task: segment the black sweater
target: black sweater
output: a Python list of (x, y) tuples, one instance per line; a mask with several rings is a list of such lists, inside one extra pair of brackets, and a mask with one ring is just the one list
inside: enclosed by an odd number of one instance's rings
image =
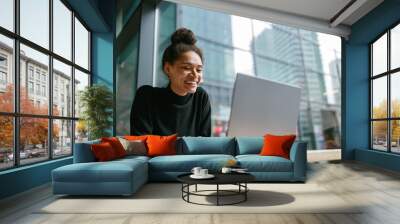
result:
[(138, 88), (132, 107), (130, 120), (131, 132), (132, 135), (143, 135), (150, 134), (166, 136), (177, 133), (178, 136), (211, 136), (211, 108), (208, 95), (203, 88), (198, 87), (195, 93), (189, 93), (183, 97), (176, 94), (171, 90), (169, 85), (165, 88), (152, 87), (146, 85)]

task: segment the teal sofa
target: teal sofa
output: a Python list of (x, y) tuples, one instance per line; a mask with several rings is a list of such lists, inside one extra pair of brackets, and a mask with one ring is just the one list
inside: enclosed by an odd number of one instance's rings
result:
[(243, 168), (247, 168), (249, 172), (255, 176), (257, 182), (305, 182), (307, 165), (306, 142), (296, 141), (293, 145), (290, 152), (290, 159), (273, 156), (259, 156), (263, 143), (263, 137), (183, 137), (178, 139), (176, 145), (177, 155), (152, 157), (140, 156), (129, 156), (116, 160), (104, 162), (96, 162), (89, 145), (99, 142), (95, 141), (75, 144), (74, 163), (52, 170), (52, 185), (54, 194), (81, 195), (132, 195), (143, 185), (148, 182), (176, 181), (176, 177), (181, 174), (190, 172), (193, 167), (199, 166), (208, 169), (212, 172), (217, 172), (231, 159), (237, 160), (238, 164)]

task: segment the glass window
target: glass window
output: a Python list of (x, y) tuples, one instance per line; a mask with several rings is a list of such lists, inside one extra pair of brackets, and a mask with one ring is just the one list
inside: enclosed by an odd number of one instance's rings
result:
[(391, 123), (391, 151), (396, 153), (400, 153), (400, 120), (392, 120)]
[[(55, 94), (53, 94), (53, 114), (58, 116), (59, 115), (63, 116), (72, 117), (72, 90), (63, 88), (64, 82), (67, 83), (72, 83), (71, 66), (65, 64), (55, 59), (53, 59), (53, 76), (54, 80), (53, 85), (53, 89)], [(58, 89), (62, 90), (60, 91), (62, 95), (62, 96), (66, 96), (66, 103), (62, 104), (56, 104), (60, 102), (58, 102)], [(60, 107), (64, 105), (66, 109), (65, 114), (61, 114)], [(62, 103), (64, 99), (62, 98)], [(59, 85), (61, 85), (61, 89), (60, 87)], [(61, 82), (58, 81), (61, 80)]]
[(396, 118), (400, 118), (400, 88), (399, 90), (400, 84), (400, 72), (396, 73), (391, 75), (391, 89), (390, 87), (391, 93), (391, 117)]
[(373, 145), (373, 149), (384, 151), (387, 151), (388, 148), (387, 145), (387, 121), (373, 121), (372, 124), (372, 135)]
[(71, 120), (67, 120), (55, 119), (57, 120), (53, 120), (53, 140), (52, 138), (53, 146), (53, 157), (58, 157), (70, 155), (72, 154), (72, 122)]
[[(157, 52), (156, 63), (157, 74), (155, 78), (157, 86), (162, 87), (169, 83), (162, 70), (161, 59), (163, 51), (170, 43), (169, 37), (178, 27), (187, 27), (194, 32), (198, 41), (197, 45), (203, 50), (204, 62), (204, 82), (202, 86), (210, 96), (212, 111), (212, 136), (225, 136), (229, 120), (231, 99), (235, 76), (239, 72), (253, 75), (267, 79), (289, 84), (302, 88), (301, 106), (298, 132), (299, 139), (307, 141), (310, 149), (340, 148), (341, 92), (341, 39), (335, 36), (313, 32), (252, 19), (207, 10), (189, 6), (162, 1), (158, 6)], [(125, 114), (129, 111), (125, 109)]]
[(71, 60), (71, 50), (72, 44), (71, 40), (72, 36), (72, 26), (71, 22), (72, 16), (72, 12), (59, 0), (53, 0), (53, 39), (54, 37), (53, 44), (53, 51), (66, 59)]
[[(41, 89), (40, 80), (41, 75), (40, 70), (44, 71), (47, 75), (48, 71), (48, 56), (33, 49), (25, 45), (21, 44), (21, 55), (25, 55), (20, 60), (20, 78), (21, 82), (20, 91), (20, 105), (21, 113), (29, 114), (33, 114), (48, 115), (48, 104), (49, 100), (46, 87), (44, 91)], [(28, 60), (33, 67), (36, 67), (36, 72), (38, 81), (36, 85), (36, 90), (34, 95), (29, 95), (29, 91), (27, 89), (26, 82), (27, 78), (26, 69)], [(32, 99), (39, 99), (39, 96), (42, 101), (41, 105), (32, 105), (29, 100)], [(48, 80), (45, 81), (46, 86), (48, 86)]]
[(58, 104), (58, 89), (54, 89), (53, 100), (54, 105), (53, 106), (53, 114), (55, 115), (59, 115)]
[(42, 84), (42, 96), (46, 96), (46, 86), (43, 86)]
[(129, 41), (121, 41), (123, 44), (117, 49), (118, 51), (116, 61), (117, 62), (116, 69), (116, 96), (118, 100), (116, 102), (116, 127), (117, 135), (123, 135), (130, 132), (130, 113), (126, 113), (130, 110), (135, 94), (135, 88), (131, 87), (137, 85), (138, 62), (139, 44), (139, 23), (133, 23), (129, 22), (124, 29), (130, 31)]
[(244, 50), (235, 49), (233, 53), (235, 53), (233, 55), (235, 59), (234, 62), (235, 74), (238, 73), (251, 74), (251, 75), (255, 74), (254, 69), (254, 65), (253, 58), (251, 52), (243, 51)]
[(1, 126), (0, 131), (0, 170), (7, 168), (12, 167), (14, 163), (13, 141), (14, 134), (13, 117), (9, 116), (1, 116), (0, 114), (0, 122)]
[[(253, 26), (252, 21), (251, 19), (237, 16), (232, 16), (231, 18), (230, 16), (231, 22), (236, 25), (229, 28), (232, 29), (231, 32), (236, 33), (240, 32), (242, 34), (240, 35), (232, 35), (232, 44), (235, 48), (249, 51), (252, 49), (253, 39), (253, 30), (252, 32)], [(209, 35), (213, 35), (215, 39), (219, 41), (221, 40), (221, 36), (214, 34), (210, 33)], [(215, 16), (219, 15), (226, 20), (226, 18), (230, 17), (225, 15), (223, 14), (218, 14), (220, 13), (213, 15)], [(185, 14), (188, 18), (190, 15), (186, 13)], [(186, 8), (185, 6), (184, 9)], [(226, 24), (221, 24), (224, 25)]]
[[(400, 65), (399, 55), (400, 57), (400, 46), (397, 41), (400, 36), (400, 25), (396, 25), (392, 30), (387, 30), (385, 34), (373, 43), (371, 44), (370, 48), (372, 56), (371, 59), (371, 64), (373, 68), (371, 76), (371, 90), (372, 110), (371, 121), (372, 143), (372, 148), (378, 150), (382, 150), (395, 153), (400, 153), (400, 128), (400, 92), (398, 86), (400, 86), (400, 72), (396, 71), (396, 70)], [(387, 69), (387, 65), (383, 66), (379, 65), (387, 62), (388, 60), (390, 63), (390, 69)], [(386, 43), (389, 33), (390, 35), (390, 42), (389, 49)], [(378, 78), (374, 75), (380, 74), (383, 72), (387, 72)], [(389, 53), (389, 58), (385, 57), (387, 52)], [(378, 67), (378, 73), (375, 68)], [(388, 124), (391, 129), (388, 130)], [(389, 107), (391, 111), (387, 111)]]
[(36, 80), (39, 81), (40, 81), (40, 70), (36, 69), (36, 74), (35, 72), (36, 76)]
[(7, 75), (4, 71), (0, 71), (0, 85), (2, 85), (2, 87), (5, 87), (7, 83)]
[(79, 65), (84, 68), (89, 70), (89, 33), (79, 20), (75, 17), (75, 63)]
[(49, 0), (34, 0), (36, 1), (28, 0), (20, 0), (20, 31), (22, 36), (31, 41), (45, 48), (49, 48)]
[(7, 56), (2, 54), (0, 56), (0, 66), (4, 68), (5, 67), (7, 67)]
[(75, 142), (83, 142), (88, 140), (88, 130), (86, 122), (83, 120), (77, 120), (79, 121), (75, 121)]
[(13, 4), (14, 0), (1, 0), (0, 3), (0, 26), (7, 29), (11, 31), (14, 31), (14, 22), (13, 24), (14, 18), (14, 6)]
[(12, 82), (14, 73), (13, 72), (12, 66), (8, 66), (6, 58), (13, 58), (13, 43), (12, 39), (6, 37), (0, 34), (0, 48), (0, 105), (0, 112), (14, 112), (14, 83)]
[(28, 84), (29, 94), (33, 94), (34, 92), (34, 86), (33, 82), (29, 81)]
[(304, 73), (304, 72), (299, 71), (298, 67), (282, 62), (273, 60), (269, 60), (269, 59), (264, 57), (256, 56), (255, 62), (256, 64), (257, 73), (262, 77), (266, 78), (273, 81), (295, 85), (297, 85), (297, 79), (292, 77), (298, 77), (305, 74)]
[(34, 77), (33, 67), (29, 66), (29, 72), (28, 70), (29, 75), (29, 79), (33, 79)]
[(391, 30), (391, 45), (390, 49), (391, 59), (391, 69), (394, 69), (400, 67), (400, 25), (397, 25), (396, 27)]
[(80, 98), (81, 93), (85, 88), (85, 87), (89, 86), (89, 75), (80, 71), (81, 70), (75, 69), (75, 111), (75, 117), (79, 117), (81, 115)]
[(373, 42), (372, 48), (373, 52), (372, 59), (373, 76), (380, 74), (387, 71), (387, 34), (384, 34), (383, 36), (378, 39), (374, 44)]
[(40, 84), (36, 84), (36, 95), (39, 95), (40, 93)]
[(372, 85), (372, 95), (373, 95), (372, 99), (373, 103), (371, 104), (373, 105), (372, 112), (373, 110), (372, 118), (376, 119), (377, 118), (387, 118), (387, 77), (385, 76), (377, 79), (374, 79)]
[[(177, 9), (176, 10), (176, 5), (165, 1), (161, 1), (158, 5), (159, 18), (163, 18), (158, 20), (158, 26), (157, 34), (158, 38), (156, 38), (157, 42), (157, 54), (156, 63), (157, 74), (161, 74), (155, 77), (156, 81), (156, 85), (159, 86), (167, 85), (168, 81), (167, 76), (163, 75), (162, 60), (162, 54), (168, 46), (170, 42), (170, 36), (172, 32), (176, 29), (177, 25), (176, 13)], [(138, 44), (139, 47), (139, 41)]]
[(45, 160), (49, 158), (48, 153), (48, 119), (23, 117), (20, 120), (20, 163), (23, 164), (34, 163), (40, 161)]

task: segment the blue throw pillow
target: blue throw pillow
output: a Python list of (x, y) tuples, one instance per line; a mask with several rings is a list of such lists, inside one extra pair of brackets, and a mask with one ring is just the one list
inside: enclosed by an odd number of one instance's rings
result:
[(260, 153), (264, 143), (263, 138), (262, 136), (258, 137), (236, 137), (237, 146), (236, 153), (237, 155), (250, 154), (258, 154)]

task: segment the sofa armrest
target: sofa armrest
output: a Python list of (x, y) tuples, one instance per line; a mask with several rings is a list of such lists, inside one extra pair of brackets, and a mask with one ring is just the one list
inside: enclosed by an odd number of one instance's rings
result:
[(96, 160), (91, 150), (91, 145), (100, 143), (100, 140), (95, 140), (93, 141), (89, 141), (80, 143), (76, 143), (74, 144), (73, 163), (78, 163), (95, 162)]
[(294, 180), (297, 181), (304, 181), (306, 180), (307, 160), (307, 142), (301, 141), (295, 141), (292, 146), (290, 153), (290, 159), (293, 163), (294, 169), (293, 174), (294, 172)]

